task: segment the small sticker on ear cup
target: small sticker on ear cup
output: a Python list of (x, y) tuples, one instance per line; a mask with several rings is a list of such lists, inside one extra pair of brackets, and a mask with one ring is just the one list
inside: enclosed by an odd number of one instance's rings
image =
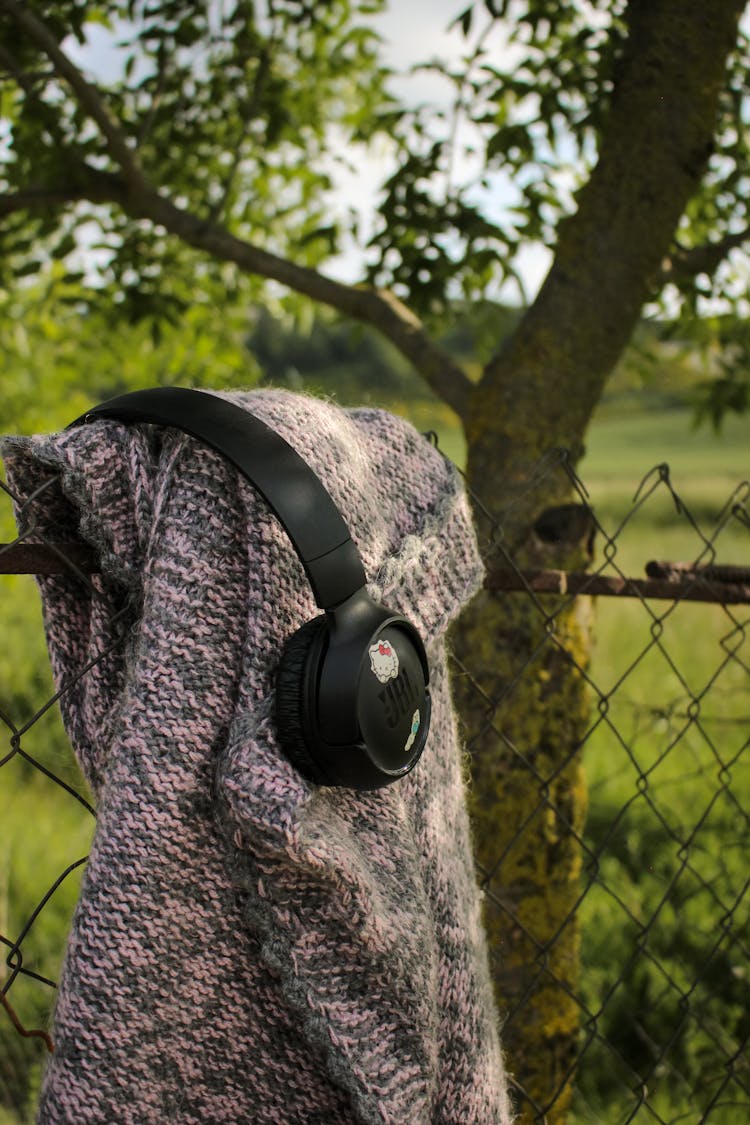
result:
[(415, 710), (412, 719), (410, 733), (404, 747), (404, 753), (408, 752), (411, 748), (414, 742), (421, 725), (421, 720), (419, 710)]
[(386, 638), (382, 637), (369, 647), (369, 653), (372, 671), (380, 683), (385, 683), (397, 677), (399, 669), (399, 662), (397, 653), (390, 643)]

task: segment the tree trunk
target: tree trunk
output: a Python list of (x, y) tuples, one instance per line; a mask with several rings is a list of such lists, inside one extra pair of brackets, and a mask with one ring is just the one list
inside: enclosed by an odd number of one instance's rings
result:
[[(586, 796), (580, 747), (588, 726), (587, 686), (580, 672), (589, 662), (589, 599), (581, 599), (566, 608), (554, 597), (537, 602), (522, 594), (481, 592), (461, 618), (452, 642), (469, 675), (457, 678), (458, 704), (471, 757), (471, 800), (476, 856), (485, 893), (485, 922), (509, 1068), (520, 1088), (516, 1102), (523, 1121), (564, 1122), (572, 1091), (567, 1080), (576, 1052), (581, 1012), (575, 998), (578, 989), (579, 931), (576, 917)], [(531, 530), (539, 513), (567, 497), (567, 476), (557, 468), (543, 478), (514, 511), (514, 522), (529, 528), (527, 540), (511, 552), (516, 565), (579, 568), (589, 563), (587, 522), (573, 519), (559, 530), (569, 540), (547, 541)], [(474, 472), (474, 486), (481, 495), (481, 476)]]
[[(469, 484), (489, 513), (476, 512), (481, 531), (501, 528), (501, 544), (518, 566), (580, 567), (589, 562), (590, 528), (571, 508), (552, 536), (537, 524), (541, 512), (570, 502), (570, 482), (559, 468), (533, 483), (540, 457), (564, 446), (574, 466), (582, 455), (586, 430), (608, 375), (626, 346), (660, 270), (685, 205), (698, 186), (709, 155), (726, 63), (744, 4), (736, 0), (630, 0), (626, 12), (628, 32), (596, 167), (578, 198), (578, 211), (562, 225), (553, 267), (538, 297), (475, 386), (465, 418)], [(571, 1069), (578, 1047), (580, 1009), (577, 1000), (579, 934), (575, 912), (579, 895), (586, 792), (580, 748), (589, 722), (584, 670), (588, 662), (590, 625), (586, 598), (563, 610), (547, 599), (541, 609), (528, 596), (480, 594), (454, 632), (454, 650), (470, 675), (457, 678), (456, 688), (472, 762), (472, 802), (477, 858), (485, 874), (487, 930), (509, 1068), (519, 1086), (520, 1121), (564, 1122), (572, 1096)], [(498, 561), (489, 547), (486, 562)]]

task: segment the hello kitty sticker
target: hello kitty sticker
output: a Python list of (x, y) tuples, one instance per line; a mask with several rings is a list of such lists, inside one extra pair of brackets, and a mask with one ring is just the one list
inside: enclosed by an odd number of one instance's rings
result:
[(397, 677), (399, 669), (399, 663), (397, 654), (386, 638), (382, 637), (369, 647), (369, 652), (372, 671), (380, 683), (384, 684)]

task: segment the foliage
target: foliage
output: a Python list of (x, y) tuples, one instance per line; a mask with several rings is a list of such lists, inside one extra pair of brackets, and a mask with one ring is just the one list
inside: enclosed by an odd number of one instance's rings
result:
[(276, 317), (263, 307), (258, 311), (248, 335), (247, 345), (262, 373), (263, 382), (270, 385), (287, 385), (295, 389), (333, 395), (342, 403), (376, 400), (380, 402), (407, 397), (425, 397), (430, 393), (403, 358), (374, 331), (318, 313), (314, 314), (306, 325)]
[(89, 405), (122, 391), (151, 385), (248, 386), (256, 381), (259, 374), (245, 343), (250, 324), (247, 307), (222, 300), (216, 289), (208, 286), (197, 293), (191, 305), (168, 322), (153, 314), (133, 324), (114, 319), (106, 309), (88, 310), (88, 291), (80, 283), (62, 275), (62, 267), (56, 264), (33, 285), (11, 291), (0, 291), (0, 350), (3, 356), (3, 431), (35, 432), (64, 425)]
[[(452, 112), (441, 119), (425, 104), (401, 116), (396, 132), (400, 161), (380, 210), (382, 224), (372, 243), (381, 252), (370, 273), (379, 283), (400, 285), (421, 303), (444, 296), (448, 282), (459, 282), (465, 297), (484, 294), (492, 283), (513, 275), (524, 293), (515, 268), (519, 251), (534, 243), (553, 246), (556, 224), (572, 207), (572, 190), (590, 167), (611, 84), (612, 71), (621, 48), (623, 3), (506, 3), (472, 3), (454, 20), (465, 38), (465, 55), (453, 68), (436, 59), (425, 66), (443, 76), (453, 89)], [(486, 208), (499, 183), (516, 198), (501, 222), (489, 219)], [(477, 181), (460, 182), (453, 171), (463, 156), (477, 169), (483, 206), (477, 206)]]
[[(213, 2), (180, 0), (45, 0), (33, 6), (56, 43), (85, 65), (90, 43), (109, 44), (107, 77), (96, 76), (103, 105), (148, 186), (197, 219), (306, 267), (318, 267), (337, 253), (347, 237), (359, 237), (360, 215), (347, 222), (334, 198), (337, 166), (353, 165), (369, 143), (387, 147), (389, 166), (364, 259), (366, 280), (395, 292), (437, 326), (449, 301), (493, 295), (501, 282), (518, 275), (519, 255), (535, 243), (551, 249), (599, 155), (628, 42), (642, 24), (641, 0), (474, 0), (453, 19), (453, 39), (463, 47), (458, 60), (424, 59), (416, 65), (444, 81), (444, 103), (402, 104), (395, 96), (372, 21), (385, 0), (341, 0), (318, 6), (299, 0)], [(8, 211), (0, 228), (0, 259), (6, 286), (42, 269), (49, 257), (63, 263), (71, 281), (86, 273), (86, 301), (98, 298), (108, 317), (176, 321), (204, 290), (212, 302), (220, 288), (230, 305), (245, 294), (242, 270), (198, 251), (142, 217), (111, 143), (83, 95), (27, 36), (19, 37), (10, 0), (0, 10), (0, 191), (49, 205)], [(685, 209), (663, 277), (653, 279), (653, 297), (692, 322), (719, 302), (730, 318), (743, 313), (742, 246), (748, 232), (747, 33), (741, 26), (722, 92), (712, 154), (699, 188)], [(720, 373), (706, 392), (702, 414), (716, 419), (747, 404), (746, 372)]]
[[(379, 251), (369, 276), (379, 284), (395, 286), (423, 307), (459, 286), (466, 297), (485, 293), (491, 284), (517, 274), (518, 254), (535, 243), (554, 248), (560, 222), (576, 208), (576, 193), (592, 170), (607, 123), (610, 102), (630, 23), (636, 19), (638, 4), (600, 0), (475, 0), (455, 18), (466, 43), (462, 60), (451, 66), (438, 59), (426, 64), (452, 86), (452, 111), (442, 116), (424, 104), (392, 118), (400, 164), (386, 185), (378, 230), (371, 243)], [(742, 30), (729, 66), (709, 168), (679, 227), (679, 254), (735, 233), (746, 236), (750, 223), (746, 77), (750, 60), (750, 43)], [(707, 297), (720, 297), (737, 309), (742, 291), (737, 292), (738, 262), (718, 259), (707, 272), (676, 274), (667, 296), (674, 313), (676, 295), (687, 317), (704, 310)], [(501, 185), (516, 198), (500, 219), (489, 218), (497, 210), (492, 198)], [(453, 170), (468, 159), (472, 177), (461, 182)]]
[[(333, 395), (341, 402), (355, 404), (363, 399), (385, 405), (401, 402), (407, 414), (413, 413), (415, 403), (425, 400), (437, 403), (435, 397), (399, 352), (373, 329), (337, 319), (324, 310), (316, 310), (303, 320), (262, 307), (255, 312), (247, 344), (267, 383), (284, 383), (305, 390)], [(483, 355), (487, 355), (499, 332), (510, 333), (518, 318), (517, 310), (492, 302), (456, 303), (443, 319), (437, 338), (442, 346), (463, 363), (469, 372), (478, 374)]]
[[(315, 265), (337, 245), (339, 234), (325, 198), (331, 182), (331, 136), (335, 130), (343, 146), (353, 138), (367, 138), (373, 113), (388, 102), (376, 53), (377, 38), (360, 18), (380, 7), (379, 0), (339, 0), (319, 6), (299, 0), (275, 0), (265, 8), (248, 0), (228, 4), (189, 0), (110, 0), (106, 2), (48, 1), (34, 6), (57, 41), (69, 47), (71, 31), (82, 48), (95, 30), (106, 28), (117, 49), (111, 58), (106, 102), (126, 142), (158, 189), (206, 221), (220, 221), (232, 234), (258, 237), (268, 249), (293, 247), (297, 261)], [(9, 15), (0, 12), (0, 67), (4, 72), (2, 110), (7, 137), (1, 174), (5, 190), (51, 189), (69, 189), (69, 199), (30, 218), (21, 213), (2, 225), (2, 257), (5, 280), (39, 270), (48, 255), (80, 270), (79, 234), (90, 223), (103, 287), (133, 315), (170, 315), (185, 309), (196, 288), (219, 281), (231, 297), (235, 278), (119, 209), (77, 197), (95, 194), (94, 175), (117, 175), (89, 116), (39, 50), (20, 37)]]
[(703, 358), (704, 377), (696, 389), (695, 401), (696, 411), (695, 415), (696, 425), (707, 419), (716, 432), (720, 429), (728, 415), (746, 413), (750, 399), (750, 327), (746, 320), (724, 315), (698, 320), (692, 325), (698, 352)]

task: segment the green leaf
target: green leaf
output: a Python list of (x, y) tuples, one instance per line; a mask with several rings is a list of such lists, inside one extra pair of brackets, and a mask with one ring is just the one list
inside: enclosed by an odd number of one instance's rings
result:
[(473, 2), (457, 16), (449, 26), (449, 29), (460, 25), (464, 37), (468, 38), (471, 32), (474, 10)]

